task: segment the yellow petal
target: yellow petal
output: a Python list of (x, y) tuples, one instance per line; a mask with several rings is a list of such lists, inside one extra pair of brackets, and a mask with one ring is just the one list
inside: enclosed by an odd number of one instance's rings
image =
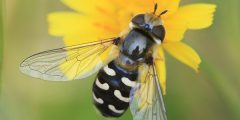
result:
[(71, 12), (58, 12), (56, 13), (52, 13), (48, 15), (49, 29), (49, 33), (53, 35), (59, 36), (70, 35), (74, 35), (80, 33), (82, 33), (89, 29), (93, 28), (93, 26), (89, 23), (93, 20), (88, 19), (88, 18), (81, 15), (77, 13)]
[(146, 13), (146, 12), (150, 13), (154, 11), (154, 7), (155, 3), (158, 3), (158, 8), (156, 12), (156, 14), (160, 14), (162, 11), (166, 10), (170, 11), (164, 15), (162, 16), (164, 17), (169, 15), (175, 12), (178, 8), (180, 0), (111, 0), (115, 5), (121, 8), (121, 10), (125, 10), (135, 15), (136, 14), (142, 13)]
[(113, 27), (113, 23), (102, 20), (104, 19), (99, 19), (98, 18), (99, 22), (94, 21), (97, 19), (91, 19), (91, 17), (87, 17), (83, 15), (73, 12), (56, 12), (58, 13), (53, 13), (49, 14), (48, 18), (49, 26), (49, 32), (51, 35), (60, 36), (64, 36), (64, 39), (67, 46), (71, 45), (84, 43), (108, 38), (115, 37), (118, 35), (120, 30)]
[(165, 37), (164, 42), (174, 42), (182, 40), (184, 36), (185, 31), (186, 33), (187, 28), (186, 21), (185, 23), (184, 19), (179, 19), (179, 17), (177, 16), (173, 16), (164, 21), (164, 28), (165, 26), (166, 33)]
[(216, 5), (212, 4), (194, 4), (190, 5), (187, 5), (179, 8), (179, 11), (176, 13), (183, 18), (181, 19), (185, 19), (188, 27), (190, 29), (200, 29), (208, 27), (212, 24), (213, 20), (213, 15), (215, 11), (216, 7)]
[(182, 7), (180, 7), (177, 12), (176, 12), (172, 15), (170, 17), (164, 18), (164, 24), (166, 31), (165, 43), (166, 42), (177, 42), (183, 39), (185, 33), (187, 29), (200, 29), (205, 28), (211, 25), (212, 24), (213, 16), (214, 11), (216, 6), (211, 4), (191, 4), (193, 5), (189, 5)]
[(191, 47), (184, 43), (180, 42), (172, 42), (170, 43), (164, 43), (163, 46), (166, 50), (169, 53), (174, 57), (183, 63), (194, 69), (196, 71), (198, 71), (199, 65), (201, 62), (201, 60), (199, 56)]
[(155, 60), (155, 64), (157, 72), (157, 73), (161, 87), (162, 91), (165, 96), (166, 92), (166, 67), (164, 55), (162, 47), (158, 46), (157, 50), (158, 52), (157, 58)]
[(90, 34), (85, 34), (73, 36), (64, 36), (64, 44), (67, 46), (75, 45), (80, 44), (91, 42), (93, 42), (99, 40), (101, 39), (99, 39), (95, 36), (94, 36), (89, 33)]
[(154, 7), (154, 3), (153, 1), (139, 0), (108, 0), (110, 1), (115, 5), (121, 9), (120, 11), (124, 10), (128, 11), (128, 13), (134, 14), (138, 13), (147, 12), (152, 12)]
[(159, 7), (158, 8), (158, 13), (160, 13), (165, 10), (168, 10), (168, 12), (160, 17), (165, 18), (171, 15), (176, 12), (179, 6), (180, 0), (157, 0), (158, 2)]
[(100, 7), (107, 9), (110, 11), (111, 11), (115, 8), (114, 7), (108, 0), (100, 0), (102, 1), (96, 0), (62, 0), (63, 3), (69, 7), (79, 12), (80, 13), (91, 15), (99, 15), (95, 13), (97, 13), (97, 8)]
[(90, 11), (95, 10), (94, 2), (96, 2), (96, 0), (95, 1), (93, 0), (84, 1), (82, 0), (61, 0), (63, 3), (74, 10), (75, 10), (81, 13), (81, 12), (86, 13), (88, 13)]

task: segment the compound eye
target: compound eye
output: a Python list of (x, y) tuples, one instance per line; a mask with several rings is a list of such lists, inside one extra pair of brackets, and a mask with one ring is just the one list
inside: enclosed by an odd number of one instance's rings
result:
[(133, 23), (137, 25), (141, 25), (145, 24), (144, 15), (145, 14), (139, 14), (135, 16), (132, 20)]
[(157, 25), (159, 26), (155, 26), (152, 28), (152, 32), (154, 36), (158, 38), (162, 41), (164, 40), (165, 34), (165, 30), (163, 26), (161, 25)]

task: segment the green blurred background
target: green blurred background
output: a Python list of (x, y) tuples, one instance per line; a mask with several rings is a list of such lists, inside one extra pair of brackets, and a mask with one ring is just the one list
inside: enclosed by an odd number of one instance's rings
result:
[[(91, 89), (94, 76), (82, 81), (75, 81), (63, 83), (55, 82), (48, 82), (26, 76), (19, 72), (18, 66), (23, 59), (30, 55), (45, 50), (64, 46), (61, 38), (49, 36), (47, 32), (48, 27), (46, 17), (49, 12), (64, 10), (70, 10), (58, 0), (6, 0), (1, 2), (0, 35), (0, 62), (3, 61), (1, 70), (0, 93), (0, 120), (83, 120), (87, 119), (96, 120), (105, 120), (100, 115), (96, 113), (91, 100)], [(169, 120), (240, 120), (240, 57), (239, 53), (240, 49), (240, 0), (182, 0), (182, 4), (202, 2), (214, 3), (218, 5), (213, 26), (208, 29), (196, 31), (190, 31), (186, 33), (185, 41), (198, 51), (203, 60), (199, 74), (197, 74), (189, 68), (180, 63), (171, 57), (167, 55), (167, 70), (168, 74), (167, 87), (167, 95), (164, 97)], [(119, 120), (128, 120), (132, 119), (129, 111)], [(4, 51), (2, 58), (2, 50)]]

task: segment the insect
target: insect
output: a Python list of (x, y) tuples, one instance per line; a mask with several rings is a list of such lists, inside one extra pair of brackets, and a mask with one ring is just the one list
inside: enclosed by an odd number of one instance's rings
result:
[(164, 41), (165, 31), (164, 26), (160, 16), (168, 11), (164, 11), (159, 15), (155, 15), (157, 5), (155, 5), (154, 13), (139, 14), (133, 17), (130, 23), (128, 32), (118, 37), (72, 46), (46, 51), (32, 55), (23, 61), (20, 66), (21, 71), (26, 74), (41, 79), (55, 81), (66, 81), (83, 79), (98, 72), (92, 88), (93, 100), (94, 104), (103, 116), (108, 117), (119, 117), (130, 107), (134, 120), (167, 120), (166, 111), (164, 105), (162, 94), (154, 62), (156, 50), (156, 45), (160, 45)]

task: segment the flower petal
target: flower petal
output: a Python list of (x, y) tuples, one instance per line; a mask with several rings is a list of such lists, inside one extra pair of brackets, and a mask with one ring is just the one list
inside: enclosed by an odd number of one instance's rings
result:
[(74, 12), (56, 12), (58, 13), (53, 13), (49, 14), (48, 18), (49, 26), (49, 33), (52, 35), (64, 37), (64, 40), (67, 46), (71, 45), (84, 43), (108, 38), (115, 37), (118, 35), (120, 30), (113, 27), (112, 26), (111, 22), (103, 21), (105, 20), (100, 20), (96, 23), (95, 19), (91, 19), (91, 17), (87, 17), (78, 13)]
[(172, 14), (172, 17), (171, 17), (166, 20), (164, 20), (164, 25), (166, 32), (166, 33), (165, 37), (164, 42), (176, 42), (182, 40), (187, 29), (187, 25), (185, 21), (183, 20), (185, 19), (179, 19), (179, 17), (177, 16), (173, 16)]
[(180, 8), (177, 14), (181, 15), (182, 19), (185, 19), (187, 23), (188, 28), (191, 29), (200, 29), (208, 27), (212, 24), (213, 18), (213, 13), (215, 12), (216, 6), (217, 5), (211, 4), (193, 4), (191, 5), (187, 5)]
[(163, 46), (166, 50), (169, 53), (174, 57), (183, 63), (194, 69), (196, 71), (198, 71), (199, 65), (201, 62), (201, 60), (199, 56), (191, 47), (184, 43), (180, 42), (172, 42), (170, 43), (164, 43)]
[(162, 91), (165, 96), (166, 92), (166, 66), (164, 54), (162, 46), (158, 46), (157, 51), (158, 51), (157, 58), (155, 60), (155, 64), (157, 72), (158, 78), (159, 78), (159, 82), (161, 86)]
[(168, 10), (168, 13), (164, 14), (163, 17), (167, 16), (175, 12), (178, 8), (180, 1), (181, 0), (146, 0), (148, 1), (144, 0), (111, 0), (114, 4), (121, 7), (122, 9), (120, 10), (125, 10), (135, 15), (135, 14), (144, 13), (148, 12), (149, 13), (154, 11), (154, 7), (155, 3), (158, 3), (158, 8), (156, 12), (156, 14), (160, 14), (162, 11), (167, 10)]
[(177, 12), (174, 13), (174, 14), (167, 18), (163, 18), (164, 20), (164, 24), (166, 31), (165, 43), (166, 42), (176, 42), (182, 40), (187, 29), (200, 29), (205, 28), (211, 25), (212, 24), (213, 16), (213, 12), (215, 11), (215, 7), (217, 6), (210, 4), (191, 4), (193, 5), (189, 5), (182, 7), (180, 7)]
[(168, 12), (160, 17), (165, 18), (171, 15), (176, 12), (179, 6), (180, 0), (157, 0), (159, 5), (158, 9), (158, 13), (160, 13), (165, 10), (168, 10)]
[(92, 29), (93, 27), (90, 23), (92, 20), (77, 13), (71, 12), (58, 12), (56, 13), (52, 13), (48, 15), (49, 29), (49, 33), (52, 35), (58, 36), (71, 35), (75, 35), (79, 33), (80, 32), (85, 32), (85, 30)]
[(113, 7), (115, 6), (112, 6), (108, 0), (101, 0), (101, 2), (98, 0), (62, 0), (63, 3), (74, 10), (78, 11), (80, 13), (85, 13), (93, 15), (98, 15), (96, 14), (97, 12), (97, 7), (101, 7), (100, 6), (103, 8), (111, 10), (110, 11), (115, 8)]

